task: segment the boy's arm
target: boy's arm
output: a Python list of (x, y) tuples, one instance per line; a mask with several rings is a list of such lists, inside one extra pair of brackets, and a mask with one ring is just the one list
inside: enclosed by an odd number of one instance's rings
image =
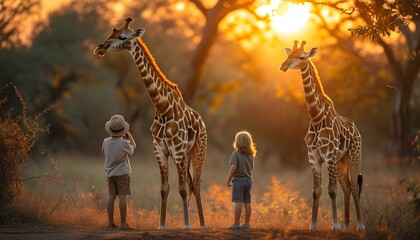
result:
[(232, 186), (232, 183), (231, 183), (233, 176), (237, 169), (237, 165), (235, 164), (231, 164), (231, 166), (226, 182), (227, 186), (230, 187)]
[(131, 145), (135, 148), (136, 148), (136, 144), (135, 141), (130, 132), (127, 132), (128, 140), (129, 140)]

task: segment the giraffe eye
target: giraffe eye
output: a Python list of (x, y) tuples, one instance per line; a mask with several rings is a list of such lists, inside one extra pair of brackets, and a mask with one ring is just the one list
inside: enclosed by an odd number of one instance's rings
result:
[(121, 40), (125, 40), (128, 38), (123, 34), (121, 34), (121, 36), (120, 34), (118, 38)]

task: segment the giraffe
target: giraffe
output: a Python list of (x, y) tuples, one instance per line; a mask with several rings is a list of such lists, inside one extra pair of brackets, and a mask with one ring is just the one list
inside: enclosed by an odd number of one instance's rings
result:
[(176, 84), (168, 80), (160, 70), (150, 52), (141, 38), (145, 31), (144, 29), (133, 30), (128, 27), (132, 19), (127, 17), (124, 24), (120, 29), (113, 28), (112, 33), (107, 39), (94, 50), (94, 54), (98, 55), (102, 57), (108, 52), (128, 51), (136, 64), (139, 72), (149, 94), (151, 100), (155, 108), (155, 115), (154, 120), (150, 128), (153, 137), (154, 153), (160, 170), (161, 182), (160, 223), (159, 229), (165, 229), (167, 202), (170, 189), (168, 161), (171, 157), (176, 165), (178, 173), (178, 189), (183, 201), (184, 219), (184, 229), (191, 229), (189, 222), (188, 203), (192, 194), (195, 196), (201, 228), (206, 228), (200, 191), (201, 185), (201, 174), (205, 158), (207, 145), (207, 137), (206, 128), (203, 120), (199, 114), (184, 102), (181, 92)]
[(322, 179), (322, 164), (326, 163), (329, 176), (328, 192), (332, 202), (332, 211), (333, 215), (332, 230), (342, 230), (337, 218), (336, 194), (337, 196), (337, 179), (343, 191), (344, 199), (345, 231), (350, 230), (350, 212), (349, 208), (351, 195), (353, 195), (357, 217), (357, 230), (365, 230), (362, 220), (360, 206), (360, 196), (362, 188), (363, 177), (360, 172), (361, 166), (361, 154), (362, 150), (361, 135), (354, 123), (351, 119), (340, 116), (336, 111), (332, 101), (324, 92), (316, 67), (309, 58), (314, 57), (318, 51), (318, 48), (313, 48), (308, 52), (304, 51), (305, 40), (302, 42), (300, 48), (297, 47), (299, 41), (294, 41), (293, 49), (286, 48), (287, 58), (282, 64), (280, 68), (284, 72), (290, 69), (299, 69), (302, 77), (305, 95), (306, 106), (310, 116), (310, 122), (308, 131), (305, 137), (305, 141), (307, 145), (309, 161), (312, 167), (313, 177), (313, 195), (312, 216), (310, 228), (316, 231), (319, 201), (322, 191), (321, 181)]

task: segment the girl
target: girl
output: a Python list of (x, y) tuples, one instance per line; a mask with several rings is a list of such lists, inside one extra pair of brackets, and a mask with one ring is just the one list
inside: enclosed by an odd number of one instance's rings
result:
[(252, 173), (254, 165), (254, 158), (257, 152), (250, 133), (246, 131), (241, 131), (236, 134), (234, 143), (233, 144), (234, 151), (232, 154), (229, 162), (231, 166), (227, 179), (227, 186), (231, 187), (233, 183), (232, 192), (232, 201), (234, 204), (234, 223), (231, 228), (234, 229), (241, 229), (241, 228), (240, 223), (239, 224), (243, 204), (245, 207), (245, 221), (242, 227), (242, 229), (248, 229), (250, 228), (249, 222), (251, 214), (251, 203)]

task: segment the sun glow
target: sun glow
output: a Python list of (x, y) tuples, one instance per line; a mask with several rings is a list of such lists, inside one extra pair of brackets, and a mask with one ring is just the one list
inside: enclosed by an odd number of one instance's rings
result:
[(294, 4), (283, 2), (280, 0), (272, 0), (270, 4), (259, 7), (255, 12), (260, 16), (270, 16), (270, 23), (273, 28), (278, 32), (283, 33), (290, 33), (295, 32), (301, 29), (305, 25), (308, 20), (310, 16), (310, 10), (311, 6), (307, 3), (303, 4)]

